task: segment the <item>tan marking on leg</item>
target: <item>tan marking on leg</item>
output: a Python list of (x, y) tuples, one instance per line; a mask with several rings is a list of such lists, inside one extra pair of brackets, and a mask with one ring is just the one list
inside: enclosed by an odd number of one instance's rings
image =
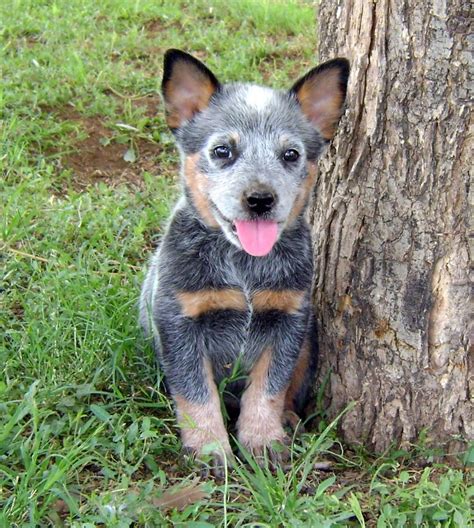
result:
[(235, 289), (223, 289), (219, 290), (201, 290), (194, 292), (180, 292), (176, 295), (182, 307), (182, 312), (185, 316), (194, 318), (208, 312), (220, 310), (236, 310), (243, 311), (247, 309), (247, 304), (245, 296), (242, 291)]
[(305, 295), (305, 291), (289, 290), (262, 290), (255, 293), (252, 298), (252, 302), (253, 308), (257, 311), (277, 310), (289, 313), (296, 313), (301, 308)]
[(209, 186), (208, 178), (202, 173), (197, 170), (197, 165), (199, 154), (194, 154), (185, 158), (184, 167), (184, 172), (185, 182), (190, 191), (193, 202), (200, 215), (207, 225), (214, 227), (218, 227), (219, 225), (212, 212), (209, 200), (207, 194), (208, 184)]
[(289, 222), (290, 224), (294, 222), (305, 208), (307, 206), (310, 194), (315, 184), (317, 171), (317, 167), (315, 163), (309, 162), (307, 165), (308, 175), (301, 188), (300, 187), (300, 192), (295, 201), (289, 215)]
[(266, 389), (266, 384), (271, 357), (271, 350), (265, 350), (256, 363), (249, 376), (249, 384), (241, 399), (241, 410), (237, 424), (239, 441), (255, 454), (262, 454), (264, 447), (270, 447), (273, 441), (284, 442), (286, 436), (282, 426), (282, 419), (285, 390), (275, 395), (269, 395)]
[(231, 452), (228, 436), (223, 419), (220, 406), (220, 400), (209, 361), (205, 359), (204, 364), (210, 395), (208, 401), (203, 404), (193, 403), (178, 395), (174, 395), (178, 423), (181, 429), (181, 436), (184, 447), (192, 450), (197, 454), (202, 453), (205, 446), (216, 442), (220, 445), (220, 449), (230, 456)]
[(304, 342), (295, 366), (285, 397), (285, 410), (295, 412), (294, 399), (303, 382), (306, 373), (309, 367), (310, 353), (310, 347), (307, 338)]

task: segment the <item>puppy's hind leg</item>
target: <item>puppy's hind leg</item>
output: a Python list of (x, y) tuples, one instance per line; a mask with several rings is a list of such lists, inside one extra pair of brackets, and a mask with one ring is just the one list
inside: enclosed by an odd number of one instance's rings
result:
[(318, 348), (316, 324), (315, 318), (311, 309), (308, 325), (308, 331), (302, 346), (285, 396), (284, 415), (284, 423), (294, 431), (300, 433), (305, 432), (301, 421), (306, 418), (312, 407), (310, 400), (317, 368), (318, 358)]

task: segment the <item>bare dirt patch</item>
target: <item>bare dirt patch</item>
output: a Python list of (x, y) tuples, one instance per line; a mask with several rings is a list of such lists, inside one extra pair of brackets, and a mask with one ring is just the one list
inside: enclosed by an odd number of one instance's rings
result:
[(160, 112), (162, 103), (159, 95), (153, 95), (153, 94), (140, 99), (139, 102), (140, 106), (146, 107), (145, 115), (151, 118), (156, 116)]
[(161, 36), (162, 32), (167, 31), (170, 27), (181, 28), (182, 26), (178, 21), (159, 18), (153, 18), (155, 19), (150, 19), (144, 23), (143, 27), (147, 34), (150, 38)]
[(144, 28), (145, 30), (149, 36), (158, 36), (162, 31), (166, 30), (168, 26), (164, 20), (160, 19), (151, 19), (146, 22), (145, 21)]
[[(125, 184), (133, 188), (140, 189), (144, 188), (143, 172), (147, 171), (152, 173), (157, 172), (157, 158), (161, 151), (159, 146), (151, 141), (141, 138), (134, 138), (132, 143), (119, 143), (113, 140), (113, 131), (104, 124), (99, 116), (87, 117), (80, 114), (75, 108), (67, 108), (61, 109), (60, 114), (61, 119), (76, 122), (86, 134), (85, 138), (75, 143), (68, 153), (63, 156), (60, 162), (61, 168), (72, 169), (72, 185), (75, 190), (80, 191), (99, 182), (104, 182), (109, 185), (114, 186)], [(146, 115), (152, 116), (156, 114), (159, 101), (158, 97), (145, 98)], [(135, 161), (127, 161), (125, 154), (132, 145), (135, 156)]]
[(10, 311), (12, 315), (15, 319), (22, 320), (24, 319), (24, 308), (21, 302), (19, 301), (14, 301), (10, 307)]

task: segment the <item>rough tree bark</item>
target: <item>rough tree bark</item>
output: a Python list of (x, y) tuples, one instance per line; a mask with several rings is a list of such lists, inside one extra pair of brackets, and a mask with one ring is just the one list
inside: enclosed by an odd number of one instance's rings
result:
[(415, 440), (423, 429), (428, 429), (428, 438), (439, 444), (473, 438), (472, 391), (472, 351), (469, 347), (469, 288), (468, 203), (469, 177), (473, 156), (472, 125), (470, 118), (473, 70), (470, 2), (461, 0), (359, 0), (322, 0), (319, 11), (320, 61), (344, 55), (352, 64), (346, 111), (327, 156), (322, 160), (311, 211), (316, 267), (314, 300), (319, 320), (321, 354), (321, 380), (331, 370), (327, 391), (329, 413), (333, 417), (355, 399), (359, 403), (341, 422), (342, 435), (350, 442), (361, 442), (380, 452), (394, 442), (407, 443)]

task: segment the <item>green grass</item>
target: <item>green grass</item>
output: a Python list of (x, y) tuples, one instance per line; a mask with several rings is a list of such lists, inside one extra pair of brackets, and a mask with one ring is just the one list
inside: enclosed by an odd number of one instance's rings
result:
[[(225, 80), (243, 79), (286, 87), (315, 62), (315, 15), (313, 6), (299, 2), (127, 0), (75, 1), (4, 0), (0, 6), (0, 65), (3, 77), (0, 86), (0, 262), (1, 266), (0, 345), (0, 526), (273, 526), (453, 526), (469, 526), (469, 500), (473, 492), (461, 463), (451, 468), (423, 452), (426, 468), (416, 453), (393, 451), (378, 458), (357, 452), (348, 452), (337, 439), (336, 424), (327, 424), (320, 409), (318, 430), (298, 438), (293, 446), (291, 470), (274, 472), (257, 467), (251, 458), (238, 462), (223, 484), (198, 481), (192, 462), (182, 457), (172, 409), (160, 389), (160, 381), (151, 350), (144, 343), (137, 328), (136, 303), (145, 263), (156, 242), (177, 192), (176, 173), (177, 155), (164, 122), (157, 92), (164, 49), (180, 46), (198, 55)], [(321, 459), (332, 461), (331, 471), (318, 470)], [(111, 170), (103, 157), (111, 155)]]

